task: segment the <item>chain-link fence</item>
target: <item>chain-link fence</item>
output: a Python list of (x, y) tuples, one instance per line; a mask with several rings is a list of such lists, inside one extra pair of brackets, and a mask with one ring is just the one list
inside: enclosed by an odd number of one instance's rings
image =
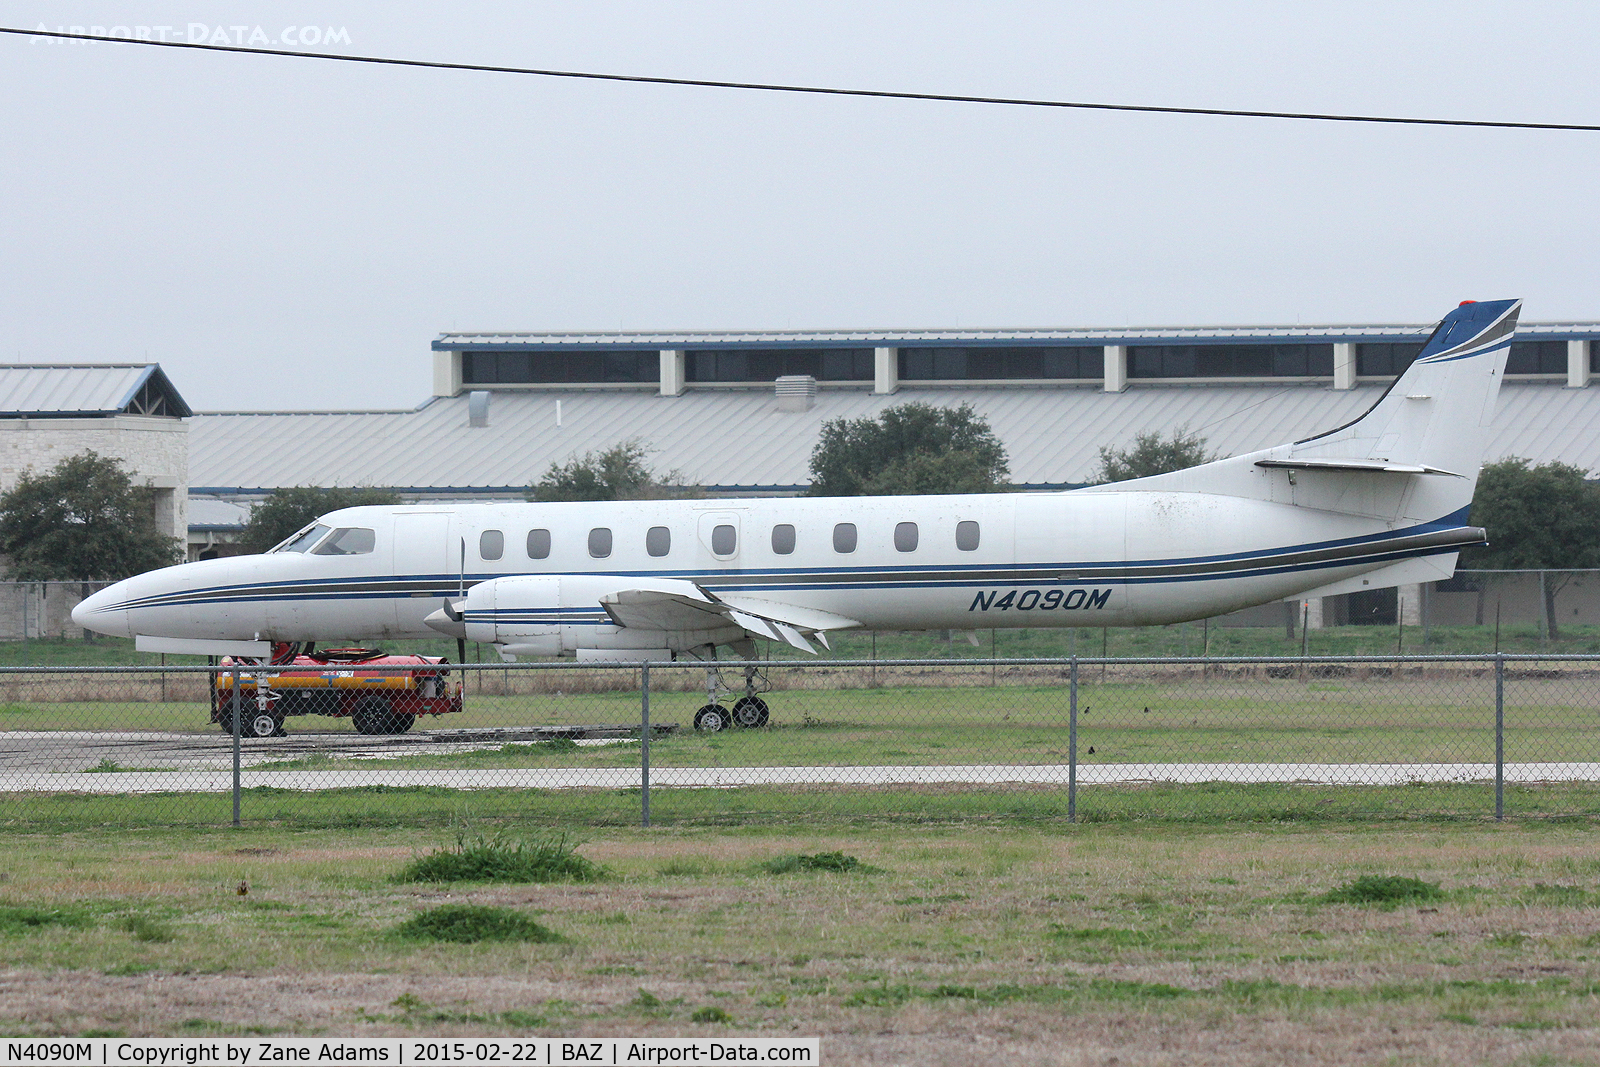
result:
[(281, 822), (327, 825), (434, 819), (521, 819), (600, 823), (846, 818), (1249, 819), (1329, 815), (1570, 816), (1600, 813), (1600, 656), (1411, 657), (1319, 659), (1108, 659), (735, 663), (449, 665), (449, 672), (330, 669), (294, 689), (271, 668), (8, 668), (0, 671), (0, 825)]

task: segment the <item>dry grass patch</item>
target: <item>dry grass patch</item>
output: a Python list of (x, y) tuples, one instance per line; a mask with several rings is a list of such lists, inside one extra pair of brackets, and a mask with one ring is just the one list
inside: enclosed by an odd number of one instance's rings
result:
[[(1041, 831), (1024, 826), (882, 827), (793, 836), (744, 830), (613, 830), (584, 848), (615, 875), (601, 883), (394, 884), (388, 877), (413, 843), (401, 830), (303, 834), (278, 831), (188, 836), (79, 834), (63, 844), (19, 836), (7, 857), (11, 903), (83, 910), (91, 925), (0, 937), (0, 948), (19, 970), (0, 978), (0, 1027), (23, 1033), (182, 1033), (185, 1023), (338, 1034), (822, 1034), (829, 1062), (972, 1063), (992, 1054), (1043, 1063), (1359, 1063), (1377, 1060), (1582, 1062), (1600, 1043), (1599, 837), (1584, 826), (1445, 825), (1227, 828), (1097, 826)], [(458, 907), (508, 910), (568, 938), (565, 944), (398, 942), (384, 933), (422, 911)], [(1401, 901), (1388, 908), (1325, 901), (1328, 891), (1396, 871), (1440, 887), (1440, 899)], [(836, 854), (882, 869), (870, 879), (832, 870), (772, 878), (757, 867), (774, 857)], [(129, 898), (115, 890), (125, 868), (140, 868), (151, 892)], [(125, 918), (141, 915), (174, 938), (143, 940)], [(248, 897), (231, 895), (243, 866), (252, 878)], [(726, 1013), (732, 1023), (694, 1018), (707, 1007)], [(58, 891), (47, 898), (27, 888), (46, 882)]]

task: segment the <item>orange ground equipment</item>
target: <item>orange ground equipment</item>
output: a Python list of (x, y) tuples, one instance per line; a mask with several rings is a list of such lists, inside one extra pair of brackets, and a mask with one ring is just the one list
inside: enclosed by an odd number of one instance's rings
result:
[[(357, 732), (374, 735), (399, 734), (411, 729), (419, 715), (439, 715), (463, 710), (462, 681), (443, 658), (415, 655), (387, 655), (380, 649), (352, 648), (302, 652), (290, 646), (278, 646), (270, 662), (222, 659), (222, 668), (239, 667), (239, 704), (243, 737), (282, 736), (286, 717), (311, 714), (351, 719)], [(219, 673), (212, 700), (211, 721), (219, 724), (225, 733), (233, 734), (233, 674)]]

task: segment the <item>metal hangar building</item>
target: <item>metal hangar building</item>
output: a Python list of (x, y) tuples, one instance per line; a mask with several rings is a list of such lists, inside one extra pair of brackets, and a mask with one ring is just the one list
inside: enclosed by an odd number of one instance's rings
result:
[[(657, 470), (675, 470), (713, 495), (783, 494), (805, 488), (811, 451), (826, 419), (867, 417), (910, 399), (941, 406), (969, 404), (989, 422), (1009, 452), (1013, 481), (1030, 488), (1066, 488), (1094, 478), (1101, 447), (1126, 445), (1138, 433), (1188, 427), (1221, 454), (1236, 454), (1334, 427), (1364, 411), (1420, 350), (1428, 325), (653, 333), (446, 333), (433, 341), (433, 395), (415, 410), (201, 413), (190, 420), (190, 492), (197, 521), (210, 522), (214, 540), (243, 515), (241, 508), (279, 487), (313, 485), (382, 486), (414, 499), (516, 498), (553, 463), (635, 438), (648, 446)], [(1600, 469), (1600, 393), (1595, 390), (1600, 322), (1524, 324), (1511, 354), (1490, 457), (1516, 455)]]

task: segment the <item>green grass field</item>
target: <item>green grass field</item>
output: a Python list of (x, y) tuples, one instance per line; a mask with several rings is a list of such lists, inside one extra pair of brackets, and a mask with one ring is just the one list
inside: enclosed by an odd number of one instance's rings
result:
[[(643, 828), (638, 789), (247, 788), (237, 831), (228, 794), (0, 794), (0, 1030), (16, 1035), (822, 1035), (825, 1062), (1256, 1064), (1600, 1064), (1600, 784), (1510, 785), (1502, 824), (1484, 782), (1378, 787), (1201, 784), (1083, 787), (1071, 822), (1065, 788), (1008, 786), (653, 789), (650, 828)], [(1464, 668), (1301, 672), (1235, 668), (1151, 671), (1116, 666), (1080, 677), (1078, 741), (1081, 762), (1484, 762), (1493, 758), (1493, 676)], [(686, 728), (651, 745), (653, 766), (1063, 763), (1070, 705), (1059, 668), (798, 671), (775, 665), (769, 728), (704, 736), (686, 730), (701, 697), (695, 672), (656, 671), (651, 720)], [(0, 741), (8, 731), (215, 731), (194, 678), (0, 676)], [(638, 696), (588, 671), (528, 678), (496, 670), (470, 680), (466, 712), (423, 723), (438, 728), (638, 722)], [(1508, 760), (1600, 760), (1600, 672), (1521, 666), (1506, 681)], [(608, 878), (579, 884), (407, 883), (395, 879), (414, 859), (465, 837), (532, 841), (574, 832)], [(597, 747), (534, 744), (372, 762), (381, 767), (634, 767), (638, 744)], [(419, 938), (440, 907), (541, 936), (473, 943)], [(1393, 877), (1438, 887), (1430, 899), (1386, 904), (1332, 903), (1360, 879)], [(295, 718), (290, 730), (351, 729), (346, 721)], [(284, 764), (337, 769), (353, 764), (316, 755)], [(879, 655), (929, 655), (911, 636)], [(799, 857), (837, 855), (848, 862), (811, 870)]]
[[(1600, 845), (1593, 818), (1508, 824), (1349, 818), (1313, 804), (1298, 818), (1258, 795), (1259, 821), (1205, 815), (1202, 797), (1185, 820), (1137, 817), (1073, 827), (999, 795), (927, 796), (892, 819), (862, 797), (819, 812), (798, 798), (784, 824), (722, 826), (702, 817), (648, 830), (608, 825), (594, 797), (504, 796), (464, 824), (440, 794), (376, 793), (330, 795), (324, 822), (290, 819), (245, 830), (101, 825), (107, 798), (65, 798), (48, 832), (2, 829), (0, 1030), (19, 1035), (821, 1035), (825, 1063), (1106, 1062), (1236, 1064), (1570, 1064), (1600, 1062)], [(607, 869), (600, 883), (411, 883), (395, 880), (413, 859), (470, 834), (537, 840), (543, 827), (588, 826), (578, 851)], [(474, 914), (505, 915), (542, 934), (534, 940), (426, 941), (417, 918), (453, 907)], [(1437, 888), (1421, 901), (1331, 903), (1343, 888), (1388, 876)], [(1191, 791), (1126, 796), (1150, 814)], [(843, 859), (808, 869), (801, 856)]]

